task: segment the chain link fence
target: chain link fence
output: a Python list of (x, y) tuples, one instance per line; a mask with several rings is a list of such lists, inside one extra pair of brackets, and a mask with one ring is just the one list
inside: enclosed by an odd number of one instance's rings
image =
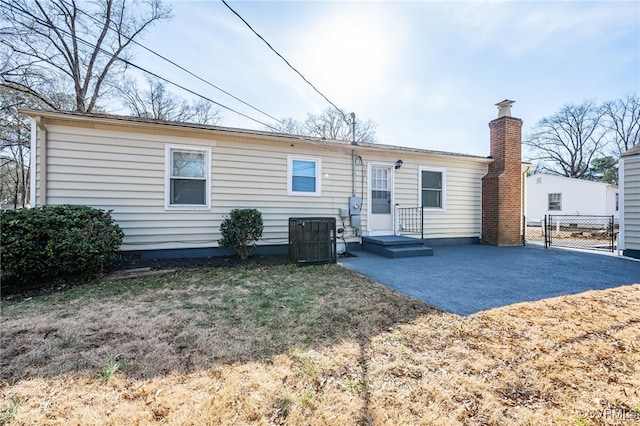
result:
[(547, 247), (553, 246), (605, 251), (613, 252), (616, 247), (616, 238), (619, 231), (619, 224), (615, 223), (614, 216), (572, 215), (547, 215), (541, 222), (527, 222), (526, 233), (526, 240), (543, 244)]

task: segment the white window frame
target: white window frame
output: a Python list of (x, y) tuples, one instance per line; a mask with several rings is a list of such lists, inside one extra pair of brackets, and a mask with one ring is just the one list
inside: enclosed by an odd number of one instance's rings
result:
[[(320, 157), (313, 157), (293, 155), (287, 155), (287, 195), (292, 196), (321, 196), (321, 191), (322, 163)], [(306, 191), (293, 191), (293, 161), (297, 161), (315, 162), (316, 166), (316, 175), (315, 177), (316, 183), (314, 192)]]
[[(548, 211), (562, 211), (562, 193), (548, 193)], [(558, 208), (556, 209), (552, 209), (551, 206), (551, 196), (554, 195), (558, 195), (559, 197), (558, 204)]]
[(439, 167), (425, 166), (420, 166), (418, 172), (418, 206), (422, 206), (422, 171), (435, 172), (441, 173), (442, 177), (441, 200), (441, 207), (423, 207), (423, 210), (428, 211), (446, 211), (446, 184), (447, 180), (446, 176), (447, 172), (446, 168)]
[[(165, 210), (206, 210), (211, 208), (211, 148), (196, 146), (170, 145), (165, 145)], [(203, 152), (205, 155), (205, 205), (181, 204), (170, 204), (170, 198), (172, 171), (172, 159), (171, 155), (172, 151), (194, 151)]]

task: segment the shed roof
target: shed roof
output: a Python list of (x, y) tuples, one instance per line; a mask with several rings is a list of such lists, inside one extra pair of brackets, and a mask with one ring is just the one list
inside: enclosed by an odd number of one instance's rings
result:
[(640, 155), (640, 143), (639, 143), (622, 154), (621, 157), (631, 156), (636, 155)]
[(615, 188), (618, 188), (618, 186), (613, 184), (602, 182), (583, 179), (548, 173), (543, 173), (539, 172), (528, 176), (527, 179), (531, 181), (535, 180), (535, 178), (544, 176), (552, 179), (563, 180), (567, 182), (574, 182), (582, 185), (603, 186)]

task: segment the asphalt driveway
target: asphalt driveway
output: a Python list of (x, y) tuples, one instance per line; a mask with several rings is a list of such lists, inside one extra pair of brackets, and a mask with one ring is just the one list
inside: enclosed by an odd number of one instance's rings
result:
[(361, 251), (356, 252), (357, 256), (339, 259), (341, 264), (378, 282), (419, 299), (430, 305), (461, 315), (467, 315), (477, 312), (524, 301), (532, 301), (590, 290), (640, 283), (640, 262), (624, 258), (554, 248), (546, 249), (532, 245), (524, 247), (497, 247), (480, 245), (434, 247), (434, 256), (427, 257), (391, 259)]

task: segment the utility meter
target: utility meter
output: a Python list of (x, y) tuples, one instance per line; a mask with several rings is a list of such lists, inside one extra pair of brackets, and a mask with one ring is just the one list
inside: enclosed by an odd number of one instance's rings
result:
[(361, 198), (356, 196), (352, 196), (350, 197), (349, 198), (349, 212), (351, 216), (356, 215), (360, 215), (361, 211)]

